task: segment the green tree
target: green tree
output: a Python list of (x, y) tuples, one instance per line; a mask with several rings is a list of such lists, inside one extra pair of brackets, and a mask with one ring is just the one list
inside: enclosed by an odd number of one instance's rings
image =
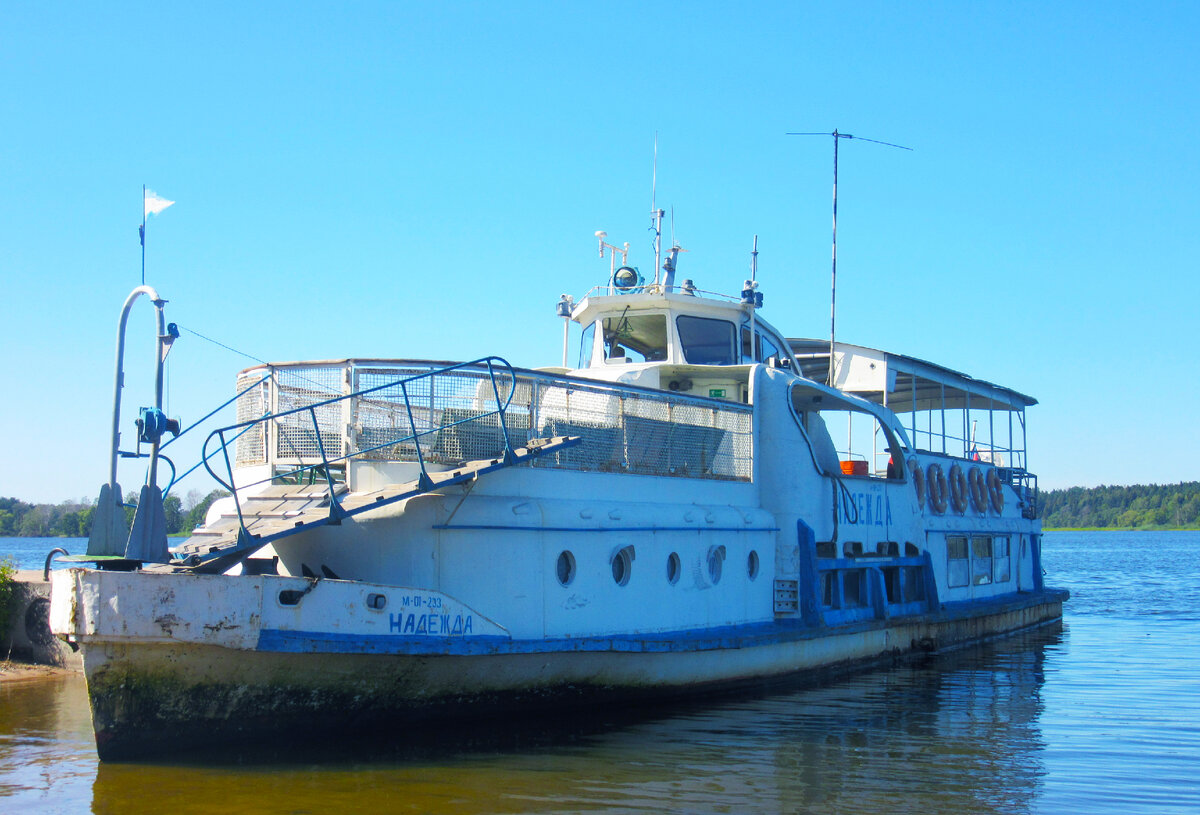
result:
[(172, 494), (165, 497), (163, 501), (163, 507), (166, 525), (167, 535), (177, 535), (183, 530), (184, 516), (182, 509), (182, 500), (177, 496)]
[(182, 530), (185, 534), (189, 534), (197, 527), (203, 525), (207, 513), (213, 502), (230, 494), (226, 491), (218, 489), (211, 492), (201, 500), (187, 513)]
[(6, 639), (10, 628), (10, 619), (13, 609), (13, 601), (16, 590), (15, 575), (16, 569), (14, 561), (9, 557), (0, 558), (0, 633), (0, 639)]
[(37, 505), (24, 515), (21, 521), (19, 535), (25, 537), (45, 537), (51, 534), (51, 526), (49, 520), (50, 513), (48, 507), (44, 505)]

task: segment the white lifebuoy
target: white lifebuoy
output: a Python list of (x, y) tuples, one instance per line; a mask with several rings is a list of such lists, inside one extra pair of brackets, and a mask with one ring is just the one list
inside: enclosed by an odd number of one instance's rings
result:
[(978, 466), (971, 466), (968, 471), (968, 483), (972, 509), (979, 513), (985, 513), (988, 506), (988, 490), (986, 486), (984, 477)]
[(926, 485), (923, 471), (915, 458), (909, 458), (907, 462), (907, 469), (914, 486), (919, 510), (924, 509), (926, 496)]
[(960, 465), (956, 463), (951, 466), (948, 477), (950, 489), (950, 501), (955, 511), (960, 514), (964, 513), (966, 508), (968, 499), (966, 478)]
[(947, 508), (947, 495), (948, 491), (946, 477), (940, 465), (935, 462), (928, 466), (925, 479), (928, 492), (929, 507), (937, 514), (943, 514)]
[(990, 499), (991, 507), (996, 514), (1001, 514), (1005, 503), (1004, 499), (1003, 484), (996, 469), (990, 469), (987, 475), (986, 483)]

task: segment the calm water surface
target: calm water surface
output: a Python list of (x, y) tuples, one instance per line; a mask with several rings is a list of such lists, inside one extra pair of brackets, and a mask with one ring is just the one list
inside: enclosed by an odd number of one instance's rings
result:
[[(0, 811), (127, 813), (372, 812), (513, 813), (526, 812), (732, 812), (870, 813), (899, 812), (1062, 813), (1200, 813), (1200, 533), (1049, 533), (1044, 558), (1051, 582), (1073, 591), (1062, 631), (1041, 631), (912, 666), (872, 672), (828, 685), (628, 714), (612, 710), (587, 721), (499, 725), (482, 732), (404, 731), (391, 740), (257, 751), (174, 763), (100, 764), (94, 755), (84, 684), (81, 678), (0, 684)], [(0, 539), (0, 555), (13, 542)]]

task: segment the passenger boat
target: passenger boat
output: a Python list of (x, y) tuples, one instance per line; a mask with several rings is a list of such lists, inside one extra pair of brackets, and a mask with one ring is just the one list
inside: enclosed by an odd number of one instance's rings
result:
[[(842, 670), (963, 645), (1058, 621), (1068, 593), (1044, 586), (1036, 478), (1026, 467), (1025, 422), (1029, 396), (911, 357), (844, 343), (789, 338), (759, 316), (763, 296), (754, 280), (730, 297), (713, 294), (674, 276), (675, 251), (648, 282), (598, 233), (611, 258), (606, 282), (577, 301), (563, 295), (557, 314), (578, 329), (579, 363), (555, 368), (519, 369), (494, 356), (459, 364), (383, 359), (258, 364), (237, 375), (237, 423), (212, 431), (203, 451), (207, 469), (229, 491), (187, 541), (168, 552), (155, 466), (168, 424), (158, 407), (142, 410), (138, 437), (151, 448), (151, 472), (130, 533), (122, 525), (115, 465), (102, 493), (87, 557), (97, 564), (54, 573), (52, 626), (82, 651), (99, 754), (103, 760), (164, 754), (196, 743), (458, 716), (689, 694), (819, 671)], [(157, 292), (142, 286), (125, 304), (146, 293), (159, 309), (159, 353), (170, 338)]]

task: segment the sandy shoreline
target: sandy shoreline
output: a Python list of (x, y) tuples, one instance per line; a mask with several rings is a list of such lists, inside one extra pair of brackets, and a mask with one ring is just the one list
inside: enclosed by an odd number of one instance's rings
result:
[(0, 661), (0, 683), (13, 682), (70, 676), (78, 672), (65, 668), (10, 660)]

